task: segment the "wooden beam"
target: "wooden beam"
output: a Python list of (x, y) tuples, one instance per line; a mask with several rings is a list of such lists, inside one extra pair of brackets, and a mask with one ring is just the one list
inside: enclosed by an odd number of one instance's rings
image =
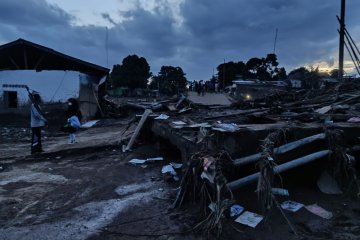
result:
[(123, 145), (123, 152), (125, 152), (131, 150), (132, 146), (134, 143), (139, 133), (147, 118), (152, 112), (150, 109), (146, 109), (144, 112), (144, 113), (132, 136), (126, 148), (125, 149)]
[(8, 55), (8, 57), (9, 59), (16, 68), (16, 69), (20, 69), (20, 68), (11, 56)]
[(25, 69), (28, 69), (28, 62), (26, 50), (24, 48), (23, 53), (24, 61), (24, 65)]
[(43, 55), (39, 58), (34, 67), (35, 70), (37, 70), (37, 69), (40, 65), (45, 57), (45, 54), (41, 54)]

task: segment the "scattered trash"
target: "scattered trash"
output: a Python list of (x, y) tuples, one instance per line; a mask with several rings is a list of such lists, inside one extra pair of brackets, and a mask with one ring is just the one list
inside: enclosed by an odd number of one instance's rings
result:
[(187, 124), (185, 122), (181, 121), (173, 121), (172, 123), (172, 127), (178, 129), (184, 128), (183, 127)]
[(238, 124), (230, 123), (231, 124), (225, 123), (217, 123), (211, 128), (214, 130), (224, 132), (235, 132), (239, 130), (241, 129), (236, 125)]
[(315, 203), (315, 204), (305, 206), (306, 209), (316, 215), (321, 217), (325, 219), (331, 219), (333, 216), (334, 215), (330, 212), (326, 210), (319, 206)]
[(180, 180), (174, 168), (169, 164), (170, 165), (167, 165), (163, 166), (161, 171), (163, 175), (164, 174), (167, 175), (166, 181), (167, 180), (173, 179), (174, 181), (178, 181)]
[(100, 121), (101, 120), (91, 120), (93, 121), (89, 121), (81, 125), (80, 128), (89, 128), (93, 127), (96, 123)]
[(212, 202), (208, 205), (208, 208), (213, 212), (215, 212), (216, 203)]
[(57, 156), (56, 159), (61, 159), (61, 156)]
[(174, 168), (170, 165), (166, 165), (164, 166), (163, 166), (161, 171), (163, 174), (168, 173), (170, 173), (172, 175), (176, 175), (176, 172)]
[(204, 171), (208, 171), (208, 169), (212, 164), (215, 160), (213, 157), (205, 157), (204, 160), (203, 164), (204, 170)]
[(193, 108), (189, 107), (185, 107), (187, 108), (184, 108), (180, 110), (179, 109), (179, 113), (183, 113), (191, 110)]
[(163, 157), (155, 157), (153, 158), (147, 158), (146, 161), (163, 161)]
[(157, 189), (160, 191), (164, 191), (164, 189), (162, 188)]
[(349, 119), (348, 118), (347, 122), (352, 123), (360, 123), (360, 117), (353, 117)]
[(206, 122), (202, 123), (199, 123), (190, 125), (189, 127), (192, 128), (208, 128), (212, 126), (208, 123)]
[(235, 204), (231, 206), (230, 209), (230, 217), (236, 217), (240, 215), (244, 210), (244, 207), (241, 206), (237, 204)]
[(161, 157), (155, 157), (153, 158), (147, 158), (146, 160), (142, 159), (132, 159), (128, 162), (133, 164), (135, 165), (138, 164), (143, 164), (148, 162), (161, 161), (164, 159)]
[(327, 106), (323, 107), (319, 109), (315, 110), (315, 112), (320, 114), (324, 114), (330, 111), (331, 110), (331, 106)]
[(327, 116), (324, 120), (324, 123), (327, 124), (332, 124), (333, 123), (333, 119), (332, 121), (331, 116)]
[(285, 196), (289, 196), (289, 193), (287, 189), (279, 188), (272, 188), (272, 193), (275, 195)]
[(215, 173), (215, 172), (210, 173), (206, 171), (203, 171), (200, 177), (203, 179), (207, 179), (210, 183), (214, 183)]
[(335, 179), (331, 176), (329, 174), (327, 171), (323, 171), (317, 182), (317, 184), (319, 188), (321, 191), (322, 192), (326, 194), (342, 194), (342, 192)]
[(165, 114), (161, 114), (157, 117), (153, 119), (161, 120), (165, 120), (169, 118), (169, 116)]
[(173, 168), (178, 169), (182, 167), (184, 165), (180, 163), (175, 163), (171, 162), (170, 164)]
[(142, 164), (146, 163), (146, 160), (138, 159), (132, 159), (128, 162), (134, 164), (134, 165), (138, 164)]
[(186, 123), (182, 121), (173, 121), (172, 123), (176, 125), (186, 125)]
[(281, 204), (281, 208), (292, 212), (296, 212), (301, 209), (304, 205), (300, 203), (288, 200), (289, 201), (286, 201)]
[(264, 217), (258, 214), (247, 211), (244, 212), (244, 213), (239, 216), (239, 217), (235, 219), (235, 222), (237, 222), (251, 227), (254, 228), (262, 221), (263, 218)]

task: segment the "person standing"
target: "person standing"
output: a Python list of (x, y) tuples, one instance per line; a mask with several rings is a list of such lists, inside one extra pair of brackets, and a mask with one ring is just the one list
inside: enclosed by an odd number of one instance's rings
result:
[(40, 107), (41, 99), (40, 95), (37, 93), (33, 93), (32, 95), (32, 99), (33, 101), (31, 105), (31, 129), (32, 133), (31, 148), (31, 154), (43, 152), (41, 138), (41, 132), (42, 128), (48, 124), (47, 121), (43, 115)]
[(76, 143), (76, 132), (78, 128), (79, 128), (81, 124), (82, 116), (78, 103), (75, 98), (69, 98), (67, 102), (68, 108), (66, 112), (66, 116), (67, 122), (65, 126), (61, 129), (65, 132), (69, 133), (69, 139), (68, 144), (72, 144)]

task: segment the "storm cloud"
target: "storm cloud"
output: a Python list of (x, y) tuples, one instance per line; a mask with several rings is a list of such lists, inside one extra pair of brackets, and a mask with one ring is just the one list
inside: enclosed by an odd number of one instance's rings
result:
[[(324, 64), (329, 67), (336, 67), (337, 60), (338, 37), (336, 16), (340, 11), (340, 1), (316, 0), (255, 0), (251, 1), (241, 0), (188, 0), (134, 1), (131, 8), (118, 10), (116, 14), (108, 12), (100, 12), (98, 16), (110, 23), (108, 27), (91, 24), (82, 25), (76, 24), (76, 13), (64, 10), (61, 6), (51, 4), (44, 0), (33, 0), (19, 1), (5, 0), (0, 2), (0, 44), (22, 38), (38, 43), (73, 56), (104, 66), (111, 68), (129, 54), (136, 54), (147, 59), (151, 67), (151, 71), (156, 75), (162, 65), (182, 66), (189, 80), (210, 78), (217, 66), (225, 61), (246, 61), (252, 57), (263, 57), (274, 50), (275, 29), (278, 29), (278, 37), (275, 51), (281, 66), (285, 67), (288, 72), (296, 67), (308, 65)], [(347, 5), (346, 21), (348, 29), (356, 41), (360, 38), (359, 16), (357, 14), (360, 8), (360, 1), (348, 0)], [(86, 4), (86, 1), (75, 1), (79, 3)], [(126, 2), (119, 0), (119, 4)]]

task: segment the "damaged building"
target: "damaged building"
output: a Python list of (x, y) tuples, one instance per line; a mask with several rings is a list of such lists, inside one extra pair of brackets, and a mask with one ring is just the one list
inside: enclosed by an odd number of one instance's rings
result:
[[(25, 111), (22, 107), (27, 99), (27, 95), (24, 89), (25, 85), (33, 86), (34, 82), (39, 82), (37, 78), (41, 78), (43, 72), (43, 80), (36, 85), (40, 89), (43, 85), (55, 87), (54, 93), (61, 92), (61, 84), (67, 76), (69, 81), (73, 81), (78, 85), (68, 98), (75, 96), (79, 101), (81, 111), (86, 119), (93, 117), (99, 110), (99, 103), (97, 97), (98, 85), (100, 81), (105, 80), (109, 72), (109, 69), (78, 59), (38, 44), (23, 39), (19, 39), (12, 42), (0, 46), (0, 69), (2, 73), (9, 72), (19, 72), (21, 69), (25, 74), (14, 75), (10, 74), (4, 74), (1, 80), (2, 84), (1, 112), (21, 112)], [(59, 86), (54, 86), (56, 76), (61, 79)], [(55, 72), (66, 71), (65, 74), (61, 73), (57, 75), (51, 75), (49, 72)], [(26, 72), (27, 73), (32, 72), (31, 83), (27, 77)], [(40, 93), (44, 95), (48, 93)], [(56, 101), (52, 97), (51, 100)]]

